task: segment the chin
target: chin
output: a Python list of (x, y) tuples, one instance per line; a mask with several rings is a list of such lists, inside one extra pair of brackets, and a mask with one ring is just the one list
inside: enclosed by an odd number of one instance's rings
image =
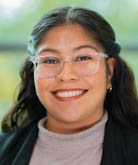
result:
[[(81, 115), (78, 115), (74, 113), (71, 115), (64, 115), (61, 117), (60, 115), (60, 120), (62, 120), (62, 121), (66, 123), (71, 123), (69, 124), (74, 123), (78, 123), (84, 120), (81, 118)], [(62, 118), (63, 119), (61, 119), (61, 118)]]

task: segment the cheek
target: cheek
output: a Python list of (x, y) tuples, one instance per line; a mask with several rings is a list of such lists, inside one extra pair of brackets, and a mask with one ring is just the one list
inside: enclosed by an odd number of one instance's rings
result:
[(39, 100), (43, 106), (47, 109), (49, 109), (49, 107), (51, 104), (51, 91), (50, 89), (52, 88), (50, 88), (53, 81), (52, 79), (45, 79), (38, 76), (35, 76), (35, 83), (36, 93), (37, 95)]
[(46, 94), (50, 92), (50, 87), (49, 87), (51, 83), (51, 81), (47, 79), (45, 79), (41, 77), (36, 74), (34, 76), (35, 87), (37, 95), (41, 101), (42, 98), (43, 100), (43, 96), (44, 98)]
[(96, 100), (101, 100), (103, 101), (105, 97), (107, 89), (107, 79), (106, 68), (107, 67), (104, 66), (100, 67), (96, 74), (92, 76), (92, 77), (87, 80), (87, 81), (89, 84), (91, 91), (91, 93)]
[(41, 92), (40, 93), (41, 89), (43, 89), (43, 82), (42, 84), (43, 81), (39, 78), (40, 77), (36, 75), (38, 74), (34, 74), (34, 79), (36, 92), (38, 96), (39, 96)]

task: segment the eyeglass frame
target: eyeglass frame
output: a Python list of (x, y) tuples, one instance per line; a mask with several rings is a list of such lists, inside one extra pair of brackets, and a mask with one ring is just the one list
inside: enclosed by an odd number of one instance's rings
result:
[[(93, 75), (98, 71), (99, 65), (99, 64), (101, 57), (103, 58), (107, 58), (110, 56), (106, 55), (108, 54), (97, 52), (92, 53), (97, 56), (98, 54), (97, 60), (98, 64), (97, 62), (97, 67), (96, 71), (91, 75)], [(45, 57), (47, 55), (36, 55), (34, 56), (30, 56), (29, 61), (30, 61), (34, 64), (35, 68), (37, 67), (36, 64), (39, 64), (39, 60), (41, 57)], [(61, 69), (63, 66), (64, 62), (70, 62), (71, 65), (74, 57), (75, 58), (76, 57), (67, 56), (63, 58), (56, 55), (52, 55), (52, 57), (57, 57), (61, 59), (62, 59), (61, 62)], [(56, 77), (60, 72), (55, 75)], [(45, 76), (40, 76), (43, 77)]]

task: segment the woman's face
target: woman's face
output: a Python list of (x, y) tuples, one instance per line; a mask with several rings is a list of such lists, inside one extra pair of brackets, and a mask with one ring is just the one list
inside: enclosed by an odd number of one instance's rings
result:
[[(66, 133), (77, 132), (77, 130), (82, 130), (94, 124), (100, 120), (103, 114), (104, 106), (104, 102), (107, 90), (110, 86), (110, 82), (113, 72), (113, 65), (114, 61), (111, 57), (108, 61), (110, 72), (108, 76), (107, 73), (106, 64), (104, 58), (101, 58), (99, 67), (97, 73), (93, 75), (89, 76), (80, 76), (73, 72), (72, 66), (65, 61), (61, 73), (55, 77), (51, 78), (42, 78), (35, 69), (34, 75), (36, 91), (40, 101), (44, 106), (47, 110), (47, 122), (45, 126), (50, 130), (59, 133)], [(75, 53), (104, 52), (102, 48), (82, 26), (76, 24), (74, 25), (65, 25), (53, 28), (44, 36), (42, 40), (37, 49), (37, 55), (45, 55), (50, 54), (62, 57), (69, 56), (73, 56), (76, 49)], [(76, 91), (77, 90), (87, 90), (84, 94), (76, 96), (70, 97), (56, 97), (53, 91), (59, 94), (62, 92)], [(85, 45), (89, 45), (91, 47), (85, 47)]]

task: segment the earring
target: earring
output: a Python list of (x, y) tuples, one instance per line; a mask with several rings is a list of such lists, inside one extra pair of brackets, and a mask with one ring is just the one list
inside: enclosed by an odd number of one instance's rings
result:
[(107, 91), (109, 94), (112, 90), (112, 84), (110, 82), (110, 86), (107, 90)]

